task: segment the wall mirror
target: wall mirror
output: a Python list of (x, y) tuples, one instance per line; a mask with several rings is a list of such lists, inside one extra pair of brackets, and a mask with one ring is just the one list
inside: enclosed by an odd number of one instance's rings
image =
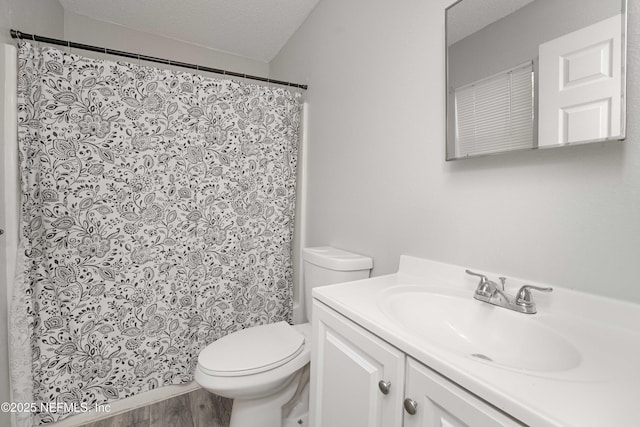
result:
[(626, 0), (460, 0), (446, 9), (447, 119), (446, 159), (451, 160), (516, 150), (543, 148), (602, 141), (625, 139)]

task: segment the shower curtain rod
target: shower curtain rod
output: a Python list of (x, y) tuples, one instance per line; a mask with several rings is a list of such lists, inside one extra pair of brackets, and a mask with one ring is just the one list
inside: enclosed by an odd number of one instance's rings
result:
[(22, 40), (40, 42), (96, 52), (141, 60), (191, 69), (210, 72), (227, 76), (231, 76), (254, 80), (307, 90), (308, 85), (300, 84), (277, 80), (219, 69), (187, 63), (122, 51), (57, 39), (31, 34), (24, 33), (17, 30), (11, 29), (10, 34), (12, 38)]

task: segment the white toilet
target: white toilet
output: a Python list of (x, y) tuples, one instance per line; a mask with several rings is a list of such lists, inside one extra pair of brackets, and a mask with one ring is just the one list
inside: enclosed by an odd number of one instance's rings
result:
[[(300, 398), (309, 372), (304, 369), (310, 361), (311, 323), (290, 326), (286, 321), (249, 328), (230, 334), (212, 343), (200, 352), (194, 378), (205, 389), (215, 394), (234, 399), (230, 427), (283, 427), (283, 405), (290, 409), (292, 401)], [(311, 322), (311, 291), (313, 287), (368, 278), (373, 264), (371, 258), (330, 247), (303, 248), (304, 272), (304, 295), (307, 320)]]

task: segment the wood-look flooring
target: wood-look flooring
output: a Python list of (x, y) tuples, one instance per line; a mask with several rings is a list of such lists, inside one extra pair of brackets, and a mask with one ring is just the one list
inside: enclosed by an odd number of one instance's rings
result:
[(178, 396), (108, 418), (88, 424), (84, 427), (228, 427), (230, 419), (232, 400), (212, 394), (203, 389), (199, 389), (192, 392)]

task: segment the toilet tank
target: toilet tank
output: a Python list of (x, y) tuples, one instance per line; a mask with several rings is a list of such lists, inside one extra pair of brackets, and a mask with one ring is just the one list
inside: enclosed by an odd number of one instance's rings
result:
[(303, 248), (304, 274), (304, 292), (305, 306), (307, 321), (311, 322), (312, 294), (313, 287), (345, 282), (368, 278), (373, 265), (373, 260), (369, 257), (335, 248), (326, 246), (322, 247)]

